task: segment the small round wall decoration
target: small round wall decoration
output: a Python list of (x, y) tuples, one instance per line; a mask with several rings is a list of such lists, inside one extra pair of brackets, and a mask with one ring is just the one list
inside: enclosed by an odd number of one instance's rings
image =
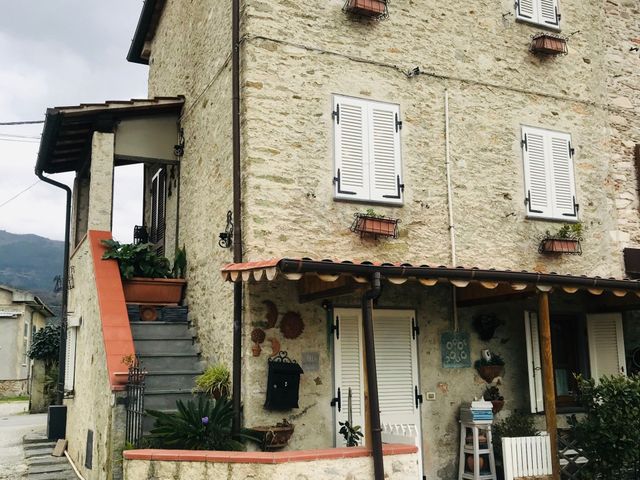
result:
[(284, 314), (280, 322), (280, 330), (285, 338), (290, 339), (294, 339), (300, 336), (304, 330), (304, 324), (302, 319), (299, 313), (290, 311)]
[(266, 337), (266, 335), (264, 331), (260, 328), (255, 328), (251, 333), (251, 340), (256, 343), (259, 344), (263, 343)]

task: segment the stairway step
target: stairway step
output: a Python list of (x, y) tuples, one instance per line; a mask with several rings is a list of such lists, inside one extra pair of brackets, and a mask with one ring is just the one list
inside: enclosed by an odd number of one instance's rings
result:
[(144, 409), (161, 410), (170, 410), (176, 408), (176, 401), (179, 400), (186, 402), (195, 398), (194, 395), (190, 389), (158, 389), (146, 390), (145, 388), (144, 403)]
[(188, 371), (148, 371), (145, 380), (145, 387), (149, 389), (189, 389), (194, 387), (196, 377), (202, 374), (202, 371), (194, 370)]
[[(163, 307), (159, 306), (155, 307), (158, 315), (157, 321), (174, 322), (188, 322), (188, 308), (184, 306), (177, 306), (171, 307), (167, 306)], [(130, 321), (140, 321), (140, 305), (134, 304), (127, 304), (127, 308)]]
[(134, 340), (141, 339), (168, 339), (176, 337), (194, 338), (189, 329), (189, 324), (185, 322), (161, 322), (155, 321), (153, 322), (130, 322), (132, 334)]
[(55, 447), (56, 443), (55, 441), (48, 440), (43, 442), (35, 443), (25, 443), (23, 446), (24, 450), (27, 451), (41, 449), (45, 448), (49, 448), (53, 449)]
[(134, 344), (137, 355), (143, 354), (154, 353), (168, 354), (175, 353), (180, 353), (197, 354), (193, 338), (189, 337), (187, 338), (153, 339), (135, 339)]
[(29, 474), (49, 473), (64, 472), (73, 472), (67, 461), (63, 463), (54, 464), (46, 465), (41, 465), (31, 466), (27, 469)]
[[(52, 443), (52, 441), (48, 439), (46, 435), (40, 434), (28, 434), (23, 437), (23, 442), (26, 446), (28, 444), (33, 444)], [(53, 442), (55, 445), (55, 440)]]
[(204, 370), (204, 362), (199, 355), (195, 353), (177, 353), (173, 354), (161, 353), (137, 353), (137, 356), (140, 361), (142, 366), (149, 372), (175, 371), (180, 370)]
[(33, 457), (28, 460), (28, 465), (31, 466), (57, 465), (58, 464), (68, 464), (67, 460), (65, 456), (61, 457), (56, 457), (49, 455), (50, 456)]

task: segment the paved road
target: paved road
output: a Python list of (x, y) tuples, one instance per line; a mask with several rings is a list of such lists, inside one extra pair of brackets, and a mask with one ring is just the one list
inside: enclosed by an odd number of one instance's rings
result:
[(47, 414), (28, 415), (27, 411), (28, 407), (28, 402), (12, 402), (10, 403), (0, 403), (0, 479), (15, 480), (26, 479), (27, 466), (25, 462), (22, 441), (23, 436), (30, 433), (45, 433)]

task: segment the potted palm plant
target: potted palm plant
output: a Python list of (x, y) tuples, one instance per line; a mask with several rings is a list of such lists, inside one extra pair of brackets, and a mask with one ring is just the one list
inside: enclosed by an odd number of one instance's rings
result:
[(184, 248), (177, 250), (173, 270), (167, 258), (157, 255), (151, 243), (129, 244), (122, 244), (114, 240), (103, 240), (103, 244), (107, 247), (102, 258), (106, 260), (111, 259), (117, 260), (123, 282), (123, 287), (126, 303), (162, 305), (177, 305), (181, 300), (184, 287), (186, 283), (183, 278), (186, 265), (186, 254)]

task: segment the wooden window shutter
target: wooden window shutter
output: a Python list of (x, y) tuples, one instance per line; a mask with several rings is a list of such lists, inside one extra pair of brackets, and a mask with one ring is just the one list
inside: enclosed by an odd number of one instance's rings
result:
[(64, 382), (64, 391), (73, 391), (74, 387), (76, 351), (77, 337), (77, 327), (68, 327), (66, 337), (65, 363)]
[(527, 216), (534, 217), (545, 217), (549, 218), (553, 216), (553, 212), (551, 196), (552, 195), (551, 174), (547, 160), (546, 149), (545, 135), (543, 131), (529, 127), (522, 127), (522, 145), (524, 164), (525, 192), (525, 199), (527, 211)]
[(530, 401), (531, 413), (539, 413), (544, 411), (543, 385), (542, 376), (539, 331), (537, 313), (525, 311), (525, 332), (527, 352), (527, 360), (529, 381)]
[(371, 102), (369, 108), (369, 128), (370, 174), (370, 196), (371, 200), (388, 203), (402, 204), (404, 186), (402, 180), (400, 142), (400, 132), (401, 126), (400, 111), (398, 105)]
[(537, 4), (539, 0), (517, 0), (516, 5), (516, 18), (522, 19), (527, 21), (536, 22), (538, 21), (537, 8)]
[(626, 364), (623, 329), (622, 316), (620, 313), (607, 313), (605, 314), (591, 314), (587, 315), (587, 326), (591, 375), (596, 381), (604, 375), (609, 375), (626, 374)]
[(362, 350), (363, 352), (361, 325), (361, 313), (355, 310), (349, 310), (335, 309), (334, 314), (334, 321), (338, 329), (334, 337), (334, 363), (335, 381), (334, 396), (341, 399), (335, 406), (336, 426), (336, 446), (340, 447), (345, 446), (343, 437), (338, 432), (339, 428), (337, 422), (345, 422), (348, 418), (348, 407), (349, 389), (351, 389), (352, 418), (353, 424), (361, 426), (364, 432), (365, 419), (364, 414), (364, 392), (362, 388), (364, 377), (364, 368), (362, 360)]
[(335, 159), (334, 184), (335, 198), (346, 199), (369, 199), (369, 161), (367, 120), (368, 114), (367, 102), (354, 98), (335, 96), (333, 116), (334, 120), (334, 137)]
[(164, 251), (165, 220), (166, 216), (166, 172), (163, 167), (157, 171), (152, 180), (151, 199), (151, 223), (150, 242), (155, 244), (155, 249), (158, 254), (163, 255)]
[(573, 157), (573, 152), (570, 135), (557, 132), (548, 132), (547, 138), (552, 182), (553, 217), (559, 219), (576, 220), (578, 215), (576, 200)]
[(560, 16), (558, 6), (558, 0), (536, 0), (540, 3), (538, 4), (539, 12), (538, 23), (548, 26), (555, 27), (559, 27)]

